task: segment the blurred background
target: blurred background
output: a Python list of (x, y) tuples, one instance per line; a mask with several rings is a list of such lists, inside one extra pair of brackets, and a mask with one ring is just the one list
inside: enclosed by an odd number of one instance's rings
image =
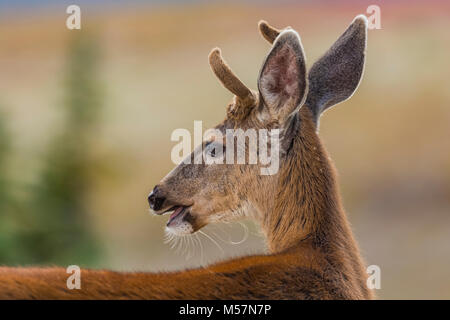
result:
[(164, 243), (164, 226), (168, 217), (154, 217), (149, 214), (146, 198), (153, 186), (174, 166), (170, 159), (170, 152), (175, 143), (170, 141), (170, 133), (177, 128), (186, 128), (193, 132), (193, 120), (203, 120), (204, 128), (213, 126), (225, 117), (225, 106), (232, 97), (216, 80), (208, 65), (207, 56), (212, 47), (221, 46), (224, 57), (245, 83), (255, 89), (257, 73), (270, 47), (257, 32), (257, 23), (261, 18), (278, 27), (293, 26), (301, 35), (309, 66), (329, 48), (357, 14), (366, 13), (368, 5), (375, 4), (381, 7), (381, 30), (369, 30), (367, 63), (362, 83), (352, 99), (327, 112), (321, 119), (320, 134), (339, 172), (339, 180), (345, 207), (367, 263), (381, 266), (381, 287), (377, 295), (387, 299), (450, 298), (450, 92), (448, 88), (450, 76), (450, 4), (446, 1), (314, 1), (271, 2), (179, 1), (76, 1), (81, 8), (81, 30), (67, 30), (66, 25), (68, 1), (0, 1), (0, 265), (20, 265), (75, 264), (85, 267), (151, 271), (170, 270), (202, 265), (230, 257), (265, 252), (264, 243), (257, 226), (251, 223), (208, 226), (196, 239), (196, 244), (177, 250)]

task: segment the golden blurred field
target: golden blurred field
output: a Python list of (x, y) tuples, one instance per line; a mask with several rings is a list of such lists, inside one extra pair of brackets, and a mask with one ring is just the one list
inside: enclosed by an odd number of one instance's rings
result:
[[(264, 251), (264, 245), (255, 225), (249, 224), (250, 235), (243, 244), (233, 245), (228, 240), (239, 241), (246, 231), (239, 224), (207, 227), (206, 232), (217, 240), (223, 252), (209, 239), (200, 235), (204, 250), (191, 250), (190, 259), (163, 243), (163, 228), (167, 218), (149, 216), (146, 199), (148, 192), (172, 167), (170, 133), (177, 128), (193, 129), (193, 120), (204, 120), (204, 127), (211, 126), (223, 119), (231, 94), (223, 89), (210, 70), (206, 57), (213, 47), (219, 46), (228, 62), (245, 83), (254, 88), (259, 68), (270, 47), (257, 32), (257, 22), (262, 18), (279, 27), (291, 26), (301, 34), (309, 66), (331, 45), (358, 13), (365, 13), (370, 2), (339, 2), (282, 3), (210, 4), (132, 5), (106, 10), (82, 8), (82, 31), (68, 31), (65, 27), (65, 7), (56, 5), (49, 9), (14, 11), (14, 15), (0, 14), (0, 107), (7, 112), (14, 146), (8, 168), (18, 181), (32, 181), (40, 165), (39, 156), (60, 124), (62, 79), (69, 38), (76, 32), (85, 32), (94, 35), (101, 52), (98, 75), (104, 90), (103, 119), (92, 137), (94, 158), (102, 165), (91, 175), (86, 200), (91, 213), (90, 225), (101, 241), (105, 254), (99, 266), (119, 270), (171, 270), (219, 260), (227, 257)], [(450, 298), (450, 93), (448, 86), (450, 75), (450, 5), (444, 2), (411, 2), (380, 1), (382, 29), (369, 31), (367, 62), (363, 81), (352, 99), (328, 111), (321, 119), (321, 135), (338, 170), (344, 204), (367, 263), (381, 266), (383, 288), (377, 292), (380, 298)]]

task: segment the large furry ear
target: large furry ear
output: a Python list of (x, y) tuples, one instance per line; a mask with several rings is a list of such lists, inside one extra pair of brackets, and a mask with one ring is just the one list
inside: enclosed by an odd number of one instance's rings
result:
[(264, 113), (263, 119), (277, 120), (281, 125), (288, 117), (288, 116), (299, 109), (305, 100), (307, 89), (307, 82), (304, 52), (299, 35), (291, 28), (280, 33), (276, 39), (271, 50), (265, 60), (258, 79), (258, 87), (263, 104), (261, 112)]
[(363, 15), (359, 15), (354, 19), (352, 23), (347, 29), (324, 55), (312, 67), (309, 73), (309, 92), (307, 98), (306, 104), (311, 110), (317, 127), (321, 113), (332, 106), (350, 98), (357, 88), (362, 77), (364, 67), (367, 36), (367, 18)]

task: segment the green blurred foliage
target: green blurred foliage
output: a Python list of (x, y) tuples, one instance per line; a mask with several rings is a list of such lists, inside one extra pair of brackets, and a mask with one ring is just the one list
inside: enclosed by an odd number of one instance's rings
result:
[(15, 246), (15, 239), (14, 235), (11, 231), (16, 223), (15, 217), (12, 213), (11, 206), (11, 197), (8, 186), (7, 160), (11, 145), (6, 122), (6, 115), (2, 112), (0, 115), (0, 263), (4, 262), (8, 262), (14, 259), (17, 255), (17, 249)]
[(98, 63), (99, 54), (94, 37), (84, 34), (76, 34), (70, 41), (65, 85), (66, 89), (64, 103), (65, 118), (61, 131), (53, 138), (44, 157), (44, 164), (34, 185), (26, 186), (28, 197), (25, 202), (16, 200), (10, 192), (14, 182), (7, 182), (8, 177), (5, 163), (10, 147), (9, 139), (3, 117), (0, 121), (0, 146), (0, 204), (2, 213), (0, 217), (0, 264), (56, 264), (65, 265), (74, 263), (80, 265), (95, 264), (99, 256), (99, 246), (90, 229), (89, 216), (84, 199), (89, 188), (89, 177), (93, 162), (89, 155), (90, 138), (99, 120), (101, 105), (101, 96), (95, 70)]

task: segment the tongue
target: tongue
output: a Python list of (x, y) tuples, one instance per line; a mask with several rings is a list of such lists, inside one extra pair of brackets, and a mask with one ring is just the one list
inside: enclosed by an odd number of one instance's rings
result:
[(183, 208), (184, 207), (180, 206), (176, 208), (174, 212), (170, 215), (169, 221), (176, 217), (183, 209)]

